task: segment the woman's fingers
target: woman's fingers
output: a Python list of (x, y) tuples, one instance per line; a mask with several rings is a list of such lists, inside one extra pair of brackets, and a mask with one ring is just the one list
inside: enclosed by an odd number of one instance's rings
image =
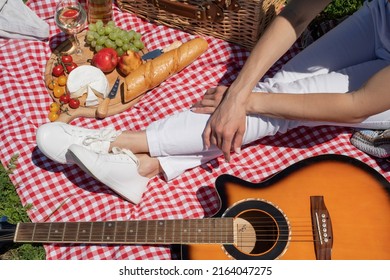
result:
[(206, 126), (203, 132), (202, 139), (203, 137), (204, 146), (205, 150), (209, 149), (209, 148), (211, 145), (211, 129), (209, 123), (209, 121), (206, 125)]

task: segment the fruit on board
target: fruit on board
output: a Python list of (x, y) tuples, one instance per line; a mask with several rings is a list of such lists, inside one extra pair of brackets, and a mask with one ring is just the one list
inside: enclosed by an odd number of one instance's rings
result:
[(66, 70), (66, 71), (68, 74), (76, 68), (79, 66), (74, 62), (70, 62), (72, 63), (65, 64)]
[(118, 55), (116, 51), (114, 49), (110, 48), (103, 48), (95, 54), (94, 55), (91, 61), (91, 64), (96, 67), (100, 69), (105, 73), (108, 73), (113, 71), (116, 67), (118, 63)]
[(58, 64), (54, 66), (52, 70), (52, 75), (56, 77), (58, 77), (64, 74), (64, 69), (62, 65), (60, 64)]
[(114, 21), (110, 21), (105, 25), (102, 20), (99, 20), (95, 23), (90, 23), (88, 26), (88, 30), (86, 34), (85, 41), (95, 53), (102, 49), (106, 47), (114, 48), (120, 57), (126, 50), (131, 50), (137, 52), (144, 48), (144, 44), (142, 41), (142, 34), (133, 30), (127, 30), (123, 29), (116, 25)]
[(127, 75), (136, 69), (142, 64), (142, 60), (140, 55), (136, 52), (129, 50), (119, 57), (118, 68), (118, 69), (122, 74)]
[(63, 104), (68, 104), (71, 98), (69, 94), (66, 94), (62, 95), (59, 99), (60, 103)]
[(73, 109), (77, 109), (80, 105), (80, 103), (79, 99), (75, 98), (71, 98), (68, 104), (69, 104), (69, 107)]

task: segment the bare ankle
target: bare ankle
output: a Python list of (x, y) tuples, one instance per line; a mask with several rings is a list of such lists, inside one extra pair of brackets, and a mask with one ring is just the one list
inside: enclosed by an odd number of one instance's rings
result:
[(160, 172), (160, 167), (158, 159), (150, 157), (149, 155), (145, 154), (137, 154), (137, 158), (139, 159), (140, 163), (138, 170), (138, 171), (140, 175), (146, 177), (151, 178), (159, 174)]

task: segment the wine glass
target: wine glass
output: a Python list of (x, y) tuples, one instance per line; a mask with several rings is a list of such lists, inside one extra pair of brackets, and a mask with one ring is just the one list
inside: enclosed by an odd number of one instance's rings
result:
[(58, 27), (66, 34), (71, 35), (72, 43), (72, 47), (75, 48), (74, 53), (80, 56), (83, 52), (80, 47), (80, 43), (76, 35), (85, 28), (87, 21), (87, 16), (86, 12), (79, 1), (75, 0), (62, 0), (56, 5), (55, 16), (55, 21)]

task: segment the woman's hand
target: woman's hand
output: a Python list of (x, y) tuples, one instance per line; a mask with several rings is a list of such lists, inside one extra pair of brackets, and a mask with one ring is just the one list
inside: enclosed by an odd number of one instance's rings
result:
[(193, 112), (197, 113), (208, 114), (212, 114), (219, 105), (228, 87), (224, 86), (219, 86), (215, 88), (211, 88), (207, 90), (202, 100), (195, 103), (191, 109)]
[(206, 149), (215, 144), (222, 152), (227, 162), (230, 162), (230, 152), (233, 151), (239, 153), (246, 127), (246, 105), (236, 101), (233, 97), (229, 98), (228, 91), (224, 91), (223, 98), (217, 101), (217, 98), (214, 99), (218, 106), (213, 108), (214, 112), (212, 113), (203, 133), (203, 139)]

